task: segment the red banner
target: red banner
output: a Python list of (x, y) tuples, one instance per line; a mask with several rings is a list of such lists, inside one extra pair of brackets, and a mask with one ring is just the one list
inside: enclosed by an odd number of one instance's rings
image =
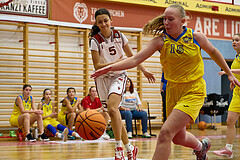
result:
[[(85, 24), (93, 24), (95, 20), (94, 15), (95, 11), (100, 8), (105, 8), (109, 10), (113, 18), (112, 26), (119, 27), (124, 27), (141, 28), (151, 19), (163, 13), (164, 9), (165, 8), (136, 5), (108, 2), (97, 1), (81, 0), (83, 1), (75, 0), (52, 0), (51, 15), (51, 19), (58, 21), (78, 23)], [(188, 18), (187, 26), (195, 30), (200, 32), (205, 33), (208, 38), (221, 39), (231, 39), (233, 34), (240, 32), (240, 19), (239, 17), (211, 14), (196, 12), (187, 12), (188, 14), (187, 18)]]
[(147, 23), (150, 19), (150, 18), (154, 17), (162, 13), (163, 9), (158, 8), (154, 7), (130, 5), (124, 4), (114, 3), (95, 1), (84, 0), (80, 2), (78, 1), (80, 0), (52, 0), (52, 10), (51, 19), (54, 20), (61, 21), (78, 23), (87, 24), (93, 24), (95, 20), (94, 17), (95, 11), (99, 9), (100, 8), (105, 8), (109, 10), (113, 18), (113, 22), (112, 25), (118, 27), (127, 27), (142, 28), (146, 22)]

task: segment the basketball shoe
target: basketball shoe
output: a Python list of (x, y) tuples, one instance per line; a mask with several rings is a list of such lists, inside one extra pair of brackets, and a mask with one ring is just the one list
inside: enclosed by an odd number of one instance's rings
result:
[(118, 147), (116, 148), (115, 149), (115, 160), (125, 160), (124, 155), (124, 151), (122, 147)]
[(134, 138), (132, 136), (132, 132), (127, 132), (127, 135), (129, 139), (130, 139)]
[(68, 128), (65, 128), (63, 131), (61, 137), (62, 135), (62, 139), (65, 143), (68, 139), (68, 135), (69, 131)]
[(46, 133), (43, 133), (41, 134), (39, 139), (42, 141), (46, 141), (44, 142), (49, 141), (51, 140), (44, 134)]
[(213, 153), (219, 156), (230, 158), (233, 158), (233, 151), (228, 150), (225, 146), (224, 148), (218, 151), (213, 151)]
[(138, 151), (138, 147), (132, 145), (132, 150), (131, 151), (127, 151), (128, 160), (136, 160), (137, 155)]
[(202, 150), (200, 151), (195, 151), (194, 149), (193, 154), (195, 154), (197, 156), (197, 160), (207, 160), (207, 152), (210, 148), (211, 146), (211, 142), (206, 136), (206, 138), (202, 140)]
[(30, 133), (26, 135), (25, 141), (34, 142), (36, 141), (36, 139), (32, 137), (31, 133)]
[(106, 132), (106, 130), (100, 138), (101, 140), (101, 138), (105, 140), (109, 140), (110, 138), (110, 137)]

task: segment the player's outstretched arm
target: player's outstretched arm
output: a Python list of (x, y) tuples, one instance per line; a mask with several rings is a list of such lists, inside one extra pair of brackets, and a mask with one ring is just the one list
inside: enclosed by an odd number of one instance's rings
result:
[[(231, 69), (231, 72), (236, 74), (240, 74), (240, 69)], [(226, 74), (225, 71), (221, 71), (217, 73), (220, 75), (222, 75)]]
[(240, 74), (240, 69), (231, 69), (232, 73), (239, 74)]
[(203, 50), (206, 51), (219, 67), (223, 69), (228, 76), (229, 81), (235, 85), (236, 85), (240, 86), (240, 83), (232, 73), (225, 60), (222, 55), (212, 44), (203, 33), (198, 32), (194, 32), (194, 36), (197, 41), (200, 45)]
[[(149, 83), (154, 83), (156, 79), (155, 80), (154, 74), (149, 71), (141, 64), (137, 65), (138, 69), (140, 69), (143, 73), (146, 78), (147, 78)], [(132, 57), (133, 55), (133, 54), (128, 44), (128, 42), (123, 48), (125, 53), (127, 56), (128, 57)]]
[(91, 78), (96, 78), (101, 75), (104, 74), (108, 73), (110, 71), (118, 71), (128, 69), (135, 67), (141, 63), (148, 58), (158, 50), (160, 50), (163, 44), (163, 42), (162, 37), (159, 37), (155, 38), (151, 41), (150, 42), (145, 49), (141, 50), (140, 52), (129, 58), (125, 59), (121, 61), (107, 66), (98, 70), (93, 74), (92, 73)]

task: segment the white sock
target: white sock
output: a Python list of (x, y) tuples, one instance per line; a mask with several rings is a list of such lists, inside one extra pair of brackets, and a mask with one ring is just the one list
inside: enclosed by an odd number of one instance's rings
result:
[(202, 149), (202, 144), (198, 139), (198, 146), (193, 150), (197, 151), (201, 151)]
[(118, 147), (122, 147), (121, 140), (120, 141), (116, 141), (116, 149)]
[(226, 148), (231, 151), (233, 151), (233, 144), (226, 144)]
[(132, 146), (130, 142), (125, 145), (127, 151), (131, 151), (132, 150)]
[(60, 133), (58, 133), (57, 136), (58, 138), (62, 138), (62, 134)]
[(77, 132), (75, 136), (76, 138), (80, 138), (80, 136)]

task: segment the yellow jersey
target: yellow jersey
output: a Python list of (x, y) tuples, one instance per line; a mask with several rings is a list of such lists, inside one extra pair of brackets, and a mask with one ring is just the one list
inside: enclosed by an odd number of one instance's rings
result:
[[(21, 95), (18, 96), (22, 99), (23, 106), (25, 111), (26, 110), (31, 110), (32, 102), (32, 96), (29, 96), (29, 97), (25, 102), (24, 97), (22, 93)], [(20, 110), (18, 104), (17, 106), (16, 102), (15, 100), (14, 107), (12, 115), (21, 115), (22, 114)]]
[(172, 37), (164, 31), (163, 34), (164, 45), (160, 51), (161, 52), (160, 59), (163, 69), (165, 75), (164, 75), (166, 80), (171, 82), (180, 83), (190, 82), (198, 79), (203, 76), (204, 72), (204, 66), (201, 54), (201, 50), (200, 46), (196, 40), (194, 39), (193, 34), (194, 30), (186, 27), (184, 27), (184, 30), (181, 35), (177, 38), (176, 39)]
[[(77, 101), (77, 97), (74, 97), (73, 101), (71, 102), (68, 97), (66, 97), (70, 102), (71, 106), (74, 107)], [(65, 111), (67, 111), (67, 106), (66, 105), (62, 105), (61, 108), (60, 114), (64, 114)]]
[[(231, 69), (240, 69), (240, 53), (238, 53), (235, 58), (231, 66)], [(234, 74), (233, 72), (233, 74), (238, 80), (239, 82), (240, 80), (240, 74)], [(236, 84), (235, 87), (237, 87), (239, 90), (239, 88)]]
[(50, 100), (48, 104), (44, 102), (46, 101), (42, 100), (42, 105), (43, 115), (41, 116), (47, 116), (51, 114), (52, 114), (53, 109), (52, 105), (52, 101)]

